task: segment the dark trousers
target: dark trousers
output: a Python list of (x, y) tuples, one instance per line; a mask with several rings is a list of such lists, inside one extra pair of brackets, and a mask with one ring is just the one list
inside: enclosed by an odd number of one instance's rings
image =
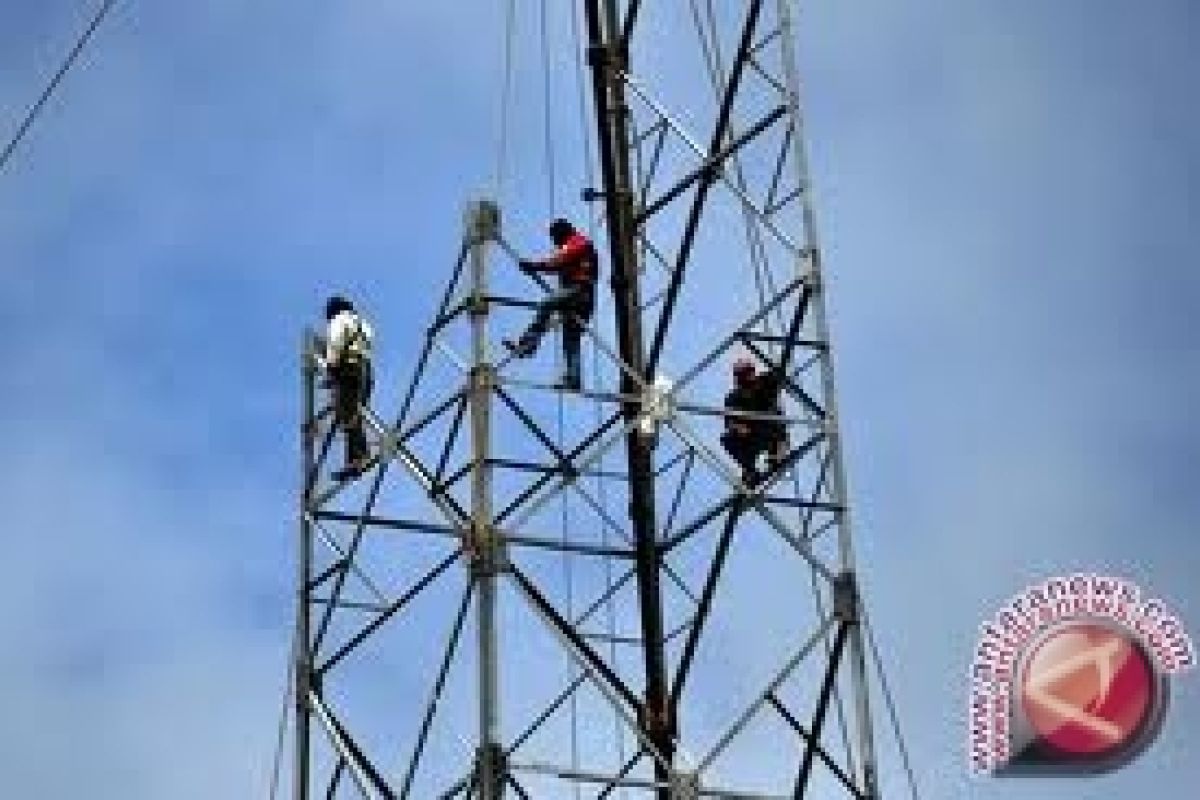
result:
[(345, 454), (346, 464), (365, 461), (368, 456), (368, 446), (363, 423), (362, 406), (369, 401), (373, 386), (373, 377), (370, 361), (348, 360), (332, 367), (331, 374), (333, 381), (335, 421), (345, 435)]
[(533, 321), (520, 338), (535, 349), (548, 328), (553, 317), (558, 314), (562, 325), (562, 342), (566, 376), (577, 380), (580, 374), (580, 356), (583, 331), (594, 310), (594, 291), (592, 286), (587, 284), (569, 284), (562, 286), (542, 300)]
[(742, 432), (726, 430), (721, 437), (721, 442), (726, 451), (741, 468), (746, 479), (752, 482), (759, 480), (758, 463), (761, 454), (766, 453), (778, 458), (786, 446), (786, 431), (782, 425), (770, 423), (751, 426), (750, 431)]
[(745, 476), (753, 476), (757, 474), (757, 462), (760, 454), (766, 449), (763, 443), (756, 437), (749, 433), (741, 433), (727, 430), (721, 437), (721, 443), (730, 456), (741, 468)]

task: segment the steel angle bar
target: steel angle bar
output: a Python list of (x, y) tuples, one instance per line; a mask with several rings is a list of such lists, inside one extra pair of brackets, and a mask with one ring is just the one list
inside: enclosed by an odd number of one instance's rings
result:
[(438, 482), (443, 476), (454, 446), (457, 442), (468, 403), (464, 397), (458, 404), (449, 430), (446, 435), (446, 439), (433, 473), (434, 482)]
[(698, 181), (713, 176), (723, 163), (729, 160), (745, 146), (767, 130), (786, 115), (787, 107), (782, 105), (776, 107), (757, 122), (737, 136), (733, 141), (683, 177), (661, 195), (646, 205), (635, 217), (635, 222), (641, 226)]
[[(381, 460), (365, 503), (363, 516), (368, 515), (378, 497), (386, 471), (386, 462)], [(325, 606), (314, 640), (314, 650), (319, 649), (330, 624), (334, 605)], [(398, 458), (413, 472), (418, 474), (426, 472), (407, 452), (403, 444), (397, 442), (392, 458)], [(450, 496), (439, 496), (429, 493), (436, 505), (446, 513), (452, 509), (462, 514), (463, 519), (465, 515)], [(348, 558), (353, 560), (366, 525), (360, 520), (357, 524), (348, 550)], [(378, 432), (383, 430), (383, 426), (368, 406), (362, 406), (361, 411), (366, 421)], [(331, 599), (336, 603), (344, 587), (346, 572), (342, 571), (336, 576)]]
[(499, 385), (493, 387), (493, 391), (534, 436), (537, 441), (557, 459), (566, 474), (574, 476), (578, 474), (567, 459), (567, 457), (552, 439), (541, 428), (523, 408)]
[(531, 309), (536, 309), (540, 307), (539, 301), (500, 295), (485, 295), (484, 300), (489, 304), (500, 305), (498, 306)]
[[(675, 263), (668, 287), (666, 299), (655, 328), (646, 362), (646, 372), (651, 375), (657, 367), (682, 286), (686, 268), (693, 252), (696, 236), (712, 185), (721, 171), (706, 169), (703, 173), (693, 196), (676, 255)], [(713, 133), (704, 156), (706, 162), (717, 154), (728, 133), (733, 115), (733, 107), (744, 71), (747, 50), (751, 45), (764, 0), (750, 0), (728, 83), (723, 89)]]
[(779, 505), (815, 511), (825, 511), (838, 513), (846, 511), (845, 504), (788, 497), (776, 496), (762, 494), (762, 501), (769, 505)]
[[(624, 531), (605, 509), (577, 482), (574, 487), (601, 519), (608, 528), (629, 545), (634, 546), (634, 538)], [(679, 574), (667, 563), (663, 561), (662, 566), (663, 571), (672, 581), (689, 599), (696, 600), (695, 594)]]
[(644, 638), (617, 634), (595, 633), (584, 632), (580, 634), (584, 640), (593, 641), (609, 644), (636, 646), (640, 647), (644, 645)]
[(574, 626), (580, 626), (586, 622), (616, 594), (622, 586), (635, 576), (636, 571), (633, 567), (622, 573), (622, 576), (607, 587), (604, 592), (584, 610), (581, 615), (574, 620)]
[(346, 769), (346, 761), (340, 757), (335, 766), (330, 779), (326, 793), (326, 800), (334, 800), (337, 794), (341, 781)]
[(750, 68), (772, 87), (776, 91), (785, 97), (787, 96), (787, 90), (785, 85), (775, 76), (770, 73), (754, 56), (749, 57), (749, 64)]
[[(686, 453), (685, 466), (681, 472), (672, 501), (669, 507), (661, 532), (658, 537), (660, 543), (667, 541), (671, 538), (671, 534), (684, 494), (689, 482), (695, 461), (694, 453), (689, 449), (680, 453)], [(660, 478), (665, 470), (660, 470), (655, 476)]]
[(395, 795), (375, 768), (365, 757), (317, 693), (310, 690), (308, 697), (308, 704), (324, 728), (331, 744), (338, 753), (339, 757), (349, 765), (350, 774), (361, 794), (367, 800), (395, 800)]
[(660, 546), (660, 550), (665, 556), (693, 535), (701, 530), (718, 517), (734, 503), (739, 496), (737, 492), (712, 506), (699, 516), (686, 524), (676, 533), (672, 536), (663, 540)]
[(667, 784), (652, 779), (630, 778), (612, 774), (585, 770), (543, 762), (530, 761), (513, 763), (511, 767), (514, 771), (538, 774), (575, 782), (602, 784), (634, 789), (664, 789), (669, 788)]
[[(625, 778), (640, 761), (645, 754), (643, 750), (638, 749), (633, 755), (616, 773), (615, 778), (618, 781)], [(620, 787), (617, 782), (609, 781), (603, 788), (601, 792), (597, 795), (596, 800), (604, 800), (604, 798), (609, 797), (613, 791)]]
[(438, 800), (452, 800), (460, 795), (472, 785), (473, 781), (473, 777), (467, 777), (459, 780), (441, 793), (437, 795)]
[(807, 280), (802, 276), (793, 279), (740, 325), (735, 332), (725, 337), (690, 369), (683, 374), (672, 386), (672, 394), (676, 395), (680, 388), (688, 384), (701, 374), (740, 338), (741, 331), (757, 324), (785, 301), (794, 292), (806, 284)]
[[(762, 211), (753, 200), (722, 171), (717, 175), (721, 181), (765, 229), (786, 249), (798, 256), (802, 255), (804, 249), (778, 227), (773, 220)], [(676, 135), (699, 157), (704, 158), (703, 148), (687, 133), (686, 129), (665, 110), (642, 85), (636, 78), (626, 71), (620, 71), (619, 76), (628, 87), (656, 114), (668, 124)]]
[(470, 370), (470, 365), (448, 345), (442, 339), (440, 335), (434, 336), (434, 346), (444, 356), (458, 369), (464, 374), (469, 374)]
[(470, 308), (471, 304), (469, 300), (464, 299), (443, 314), (439, 315), (427, 330), (427, 335), (431, 337), (435, 337), (441, 334), (441, 332)]
[(670, 689), (671, 707), (678, 707), (704, 628), (710, 613), (717, 585), (723, 571), (733, 535), (742, 512), (742, 504), (739, 500), (733, 504), (714, 550), (708, 572), (703, 585), (691, 626), (679, 657), (675, 675)]
[(348, 554), (316, 516), (308, 512), (309, 519), (313, 524), (323, 542), (338, 555), (340, 560), (363, 584), (379, 601), (386, 602), (386, 596), (369, 576), (353, 562)]
[[(818, 743), (816, 747), (816, 754), (842, 784), (850, 792), (859, 800), (870, 800), (854, 785), (850, 776), (846, 772), (829, 754), (827, 750)], [(813, 735), (807, 730), (803, 726), (790, 710), (786, 708), (776, 695), (772, 694), (769, 699), (770, 704), (807, 745), (815, 741)]]
[(833, 693), (840, 660), (846, 644), (846, 639), (850, 624), (843, 621), (839, 625), (832, 649), (828, 657), (828, 664), (820, 691), (811, 729), (811, 736), (807, 740), (796, 783), (795, 796), (802, 798), (806, 794), (815, 756), (819, 747), (819, 742), (828, 712), (829, 703)]
[[(705, 459), (718, 475), (726, 481), (734, 491), (747, 496), (752, 500), (752, 508), (800, 555), (831, 584), (835, 577), (832, 571), (818, 559), (806, 542), (795, 537), (786, 524), (763, 502), (759, 493), (769, 487), (761, 486), (751, 490), (744, 486), (738, 476), (733, 475), (714, 453), (691, 431), (681, 419), (675, 418), (668, 423), (673, 431), (697, 450), (701, 457)], [(817, 434), (796, 450), (815, 444), (824, 434)], [(796, 451), (788, 455), (790, 460), (794, 460)]]
[[(453, 498), (435, 491), (435, 485), (429, 472), (402, 442), (396, 442), (394, 449), (389, 458), (380, 458), (379, 472), (375, 480), (377, 485), (381, 481), (386, 465), (392, 461), (398, 461), (413, 477), (447, 519), (457, 530), (467, 523), (468, 516)], [(364, 417), (376, 432), (383, 430), (381, 422), (369, 409), (364, 409)], [(367, 508), (368, 513), (374, 501), (370, 501)]]
[(321, 510), (314, 513), (316, 518), (334, 521), (361, 523), (368, 527), (389, 529), (423, 533), (461, 540), (462, 533), (459, 528), (420, 521), (390, 518), (378, 516), (353, 514), (342, 512)]
[[(487, 460), (488, 465), (496, 468), (528, 473), (534, 473), (543, 474), (548, 473), (555, 474), (559, 470), (555, 467), (541, 463), (494, 457)], [(626, 473), (607, 470), (589, 470), (578, 473), (580, 477), (612, 480), (620, 482), (629, 479)]]
[[(569, 485), (576, 482), (573, 478), (563, 476), (548, 490), (544, 492), (539, 496), (529, 500), (524, 505), (524, 510), (511, 525), (511, 529), (519, 529), (548, 502), (555, 497)], [(634, 425), (623, 425), (606, 438), (602, 439), (594, 450), (584, 456), (579, 466), (581, 470), (597, 462), (615, 444), (622, 439)]]
[[(511, 501), (507, 507), (494, 518), (493, 525), (500, 525), (513, 513), (520, 509), (524, 504), (547, 484), (551, 482), (552, 474), (547, 473), (536, 480)], [(602, 437), (605, 433), (622, 419), (622, 412), (616, 412), (605, 421), (596, 427), (593, 431), (571, 450), (569, 454), (571, 458), (575, 458)], [(617, 434), (622, 435), (623, 430)], [(590, 463), (583, 467), (590, 466)]]
[(468, 581), (457, 613), (448, 640), (422, 721), (400, 792), (401, 800), (409, 797), (414, 779), (421, 760), (431, 727), (444, 691), (445, 685), (461, 636), (474, 588), (474, 581)]
[[(780, 151), (775, 163), (772, 175), (764, 201), (764, 207), (769, 208), (777, 195), (790, 154), (792, 139), (795, 134), (795, 128), (793, 121), (789, 119)], [(751, 65), (757, 69), (762, 69), (755, 61)]]
[(462, 551), (458, 550), (443, 560), (421, 578), (402, 595), (390, 604), (384, 612), (366, 625), (323, 663), (317, 670), (318, 674), (324, 675), (366, 639), (446, 571), (446, 569), (458, 559)]
[[(628, 395), (617, 392), (612, 392), (596, 390), (584, 390), (579, 392), (573, 392), (572, 395), (580, 398), (599, 402), (617, 404), (624, 404), (640, 402), (641, 395)], [(499, 376), (496, 385), (550, 391), (561, 394), (561, 389), (555, 384), (528, 380), (506, 376)]]
[(644, 144), (645, 140), (656, 134), (661, 133), (665, 128), (665, 124), (661, 120), (641, 131), (632, 137), (633, 144), (640, 146)]
[(331, 598), (319, 596), (314, 596), (309, 600), (313, 605), (322, 606), (331, 606), (338, 610), (345, 610), (375, 613), (377, 614), (386, 612), (388, 606), (384, 603), (369, 603), (360, 601), (341, 599), (335, 602)]
[[(790, 338), (785, 336), (748, 332), (742, 332), (739, 336), (740, 341), (750, 341), (765, 342), (778, 345), (788, 342)], [(827, 343), (823, 341), (814, 339), (796, 338), (794, 340), (796, 345), (803, 348), (821, 351), (826, 351), (829, 349)]]
[(512, 534), (505, 531), (503, 540), (508, 544), (563, 553), (572, 553), (577, 555), (610, 558), (632, 559), (636, 556), (633, 551), (619, 548), (549, 539)]
[[(657, 173), (661, 157), (669, 130), (665, 124), (660, 119), (648, 129), (647, 134), (652, 132), (656, 135), (653, 149), (651, 153), (648, 165), (642, 170), (642, 179), (637, 194), (639, 206), (644, 207), (652, 182)], [(637, 145), (640, 156), (643, 135), (638, 135), (637, 140)]]
[(780, 36), (782, 32), (781, 26), (777, 25), (756, 42), (750, 49), (750, 55), (753, 56), (758, 54)]
[(525, 800), (531, 800), (531, 796), (527, 793), (523, 787), (511, 773), (506, 773), (504, 777), (505, 782), (510, 786), (517, 795)]
[(386, 449), (396, 442), (407, 442), (438, 418), (447, 410), (457, 403), (462, 403), (465, 396), (465, 390), (459, 389), (423, 415), (402, 431), (398, 426), (386, 430), (380, 425), (384, 432), (381, 436), (381, 447)]
[(514, 566), (509, 571), (524, 598), (554, 636), (558, 638), (570, 656), (575, 661), (636, 736), (643, 747), (660, 764), (670, 766), (654, 744), (645, 734), (637, 717), (643, 706), (634, 693), (603, 659), (598, 656), (537, 590), (535, 586)]
[[(315, 635), (313, 639), (313, 652), (319, 651), (332, 619), (333, 610), (342, 593), (348, 572), (344, 570), (336, 574), (331, 594), (332, 604), (325, 607)], [(371, 510), (381, 488), (385, 470), (381, 467), (377, 472), (373, 480), (364, 509), (364, 514)], [(347, 560), (353, 561), (357, 553), (365, 527), (360, 520), (355, 526), (347, 552)], [(362, 412), (369, 420), (371, 417), (370, 408), (363, 407)]]
[(554, 698), (551, 702), (512, 742), (506, 749), (506, 756), (510, 756), (528, 741), (554, 713), (558, 709), (571, 697), (586, 680), (587, 676), (580, 671), (562, 692)]
[(799, 198), (803, 193), (803, 187), (795, 187), (785, 196), (766, 209), (767, 213), (774, 215)]
[(635, 231), (639, 242), (652, 257), (653, 262), (659, 265), (662, 272), (668, 276), (672, 273), (669, 261), (643, 227)]
[(832, 615), (822, 620), (815, 632), (808, 639), (781, 668), (771, 680), (766, 688), (742, 713), (700, 761), (696, 770), (698, 774), (704, 772), (741, 732), (767, 701), (788, 678), (795, 669), (821, 640), (827, 633), (834, 620)]
[(327, 568), (307, 581), (306, 590), (311, 592), (322, 586), (326, 581), (344, 567), (343, 561), (339, 559), (330, 564)]
[[(331, 425), (327, 430), (323, 438), (317, 455), (311, 467), (306, 473), (306, 493), (311, 493), (320, 474), (322, 468), (330, 450), (336, 431), (335, 427)], [(314, 506), (319, 504), (314, 503)]]
[(661, 477), (674, 467), (679, 462), (689, 458), (692, 454), (687, 448), (681, 450), (673, 456), (664, 462), (654, 470), (654, 477)]

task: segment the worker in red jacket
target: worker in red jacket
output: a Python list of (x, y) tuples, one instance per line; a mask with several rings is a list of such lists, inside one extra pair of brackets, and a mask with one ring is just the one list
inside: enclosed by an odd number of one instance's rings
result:
[(554, 315), (558, 314), (561, 321), (565, 371), (559, 386), (566, 391), (581, 391), (580, 356), (582, 332), (594, 313), (596, 283), (598, 271), (598, 255), (592, 242), (565, 219), (558, 218), (549, 225), (549, 235), (556, 249), (549, 257), (537, 260), (521, 260), (518, 267), (526, 273), (556, 273), (559, 280), (559, 287), (542, 301), (532, 322), (516, 341), (505, 339), (504, 343), (515, 357), (526, 358), (534, 354)]

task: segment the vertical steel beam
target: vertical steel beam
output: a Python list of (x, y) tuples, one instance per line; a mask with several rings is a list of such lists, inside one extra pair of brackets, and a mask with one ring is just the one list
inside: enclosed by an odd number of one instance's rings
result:
[[(591, 69), (610, 244), (613, 289), (620, 356), (635, 375), (645, 376), (645, 355), (640, 312), (641, 304), (629, 150), (629, 112), (620, 75), (627, 66), (626, 38), (632, 31), (621, 29), (615, 0), (584, 0), (589, 40), (588, 59)], [(668, 762), (673, 758), (675, 714), (668, 701), (660, 578), (661, 556), (657, 547), (652, 442), (637, 425), (631, 425), (626, 439), (630, 500), (630, 515), (635, 541), (637, 576), (646, 681), (642, 724), (646, 735)], [(641, 394), (633, 375), (622, 374), (620, 390), (624, 396)], [(622, 408), (626, 420), (631, 424), (641, 411), (639, 402), (629, 402)], [(656, 764), (656, 777), (664, 785), (669, 779), (669, 770), (664, 764)], [(659, 797), (666, 800), (669, 790), (659, 790)]]
[(498, 530), (492, 523), (491, 436), (491, 398), (494, 390), (495, 374), (488, 355), (487, 247), (499, 238), (499, 210), (493, 202), (481, 201), (470, 205), (466, 220), (471, 276), (471, 295), (468, 303), (472, 332), (472, 365), (469, 377), (468, 397), (472, 436), (471, 497), (471, 537), (473, 578), (477, 585), (479, 737), (476, 770), (479, 800), (498, 800), (504, 793), (505, 776), (500, 739), (496, 610), (497, 576), (502, 566), (502, 544), (498, 539)]
[(311, 690), (312, 656), (310, 648), (310, 611), (313, 545), (312, 520), (309, 510), (315, 478), (315, 444), (317, 432), (316, 408), (316, 366), (312, 352), (314, 345), (313, 336), (306, 330), (302, 341), (301, 390), (302, 418), (301, 433), (302, 466), (297, 551), (297, 591), (296, 627), (294, 637), (294, 670), (295, 758), (293, 782), (294, 800), (308, 800), (310, 780), (310, 719), (307, 699)]
[(809, 284), (815, 291), (812, 304), (813, 317), (819, 340), (827, 343), (824, 356), (820, 361), (828, 452), (830, 461), (829, 486), (832, 502), (841, 507), (838, 531), (843, 588), (840, 593), (849, 595), (854, 624), (849, 636), (849, 659), (853, 684), (863, 785), (866, 795), (871, 798), (878, 797), (876, 760), (863, 635), (858, 612), (859, 599), (852, 541), (852, 520), (847, 501), (847, 490), (838, 419), (835, 373), (822, 274), (823, 264), (812, 197), (807, 148), (805, 142), (793, 14), (791, 0), (777, 0), (781, 41), (781, 55), (791, 127), (795, 134), (791, 139), (795, 176), (801, 189), (800, 200), (806, 250), (810, 255), (811, 274)]

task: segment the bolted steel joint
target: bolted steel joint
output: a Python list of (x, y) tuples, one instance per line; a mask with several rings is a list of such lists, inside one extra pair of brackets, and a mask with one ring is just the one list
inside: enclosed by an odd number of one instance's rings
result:
[(507, 552), (498, 530), (486, 522), (472, 522), (467, 545), (470, 556), (470, 566), (471, 574), (476, 577), (488, 577), (497, 575), (506, 571), (508, 566)]
[(480, 393), (486, 396), (494, 389), (496, 382), (496, 369), (494, 365), (486, 363), (481, 363), (472, 367), (469, 374), (470, 387), (472, 391)]
[(507, 773), (506, 755), (502, 747), (494, 743), (487, 743), (476, 749), (476, 773), (479, 777), (481, 782), (487, 781), (486, 787), (481, 786), (482, 791), (476, 796), (498, 798), (503, 797), (504, 777)]
[(658, 429), (661, 424), (670, 420), (675, 416), (676, 410), (672, 393), (673, 387), (672, 381), (664, 376), (658, 376), (643, 391), (641, 401), (642, 412), (638, 421), (639, 433), (645, 436), (653, 436), (657, 434)]
[(853, 572), (847, 571), (835, 577), (833, 583), (833, 610), (834, 618), (846, 623), (857, 623), (859, 619), (859, 597), (856, 578)]
[(686, 771), (674, 771), (670, 777), (670, 800), (697, 800), (700, 796), (700, 781), (698, 773)]
[(470, 242), (474, 244), (498, 240), (500, 233), (500, 212), (499, 207), (494, 201), (486, 200), (482, 200), (471, 203), (468, 207), (466, 215), (466, 226)]

